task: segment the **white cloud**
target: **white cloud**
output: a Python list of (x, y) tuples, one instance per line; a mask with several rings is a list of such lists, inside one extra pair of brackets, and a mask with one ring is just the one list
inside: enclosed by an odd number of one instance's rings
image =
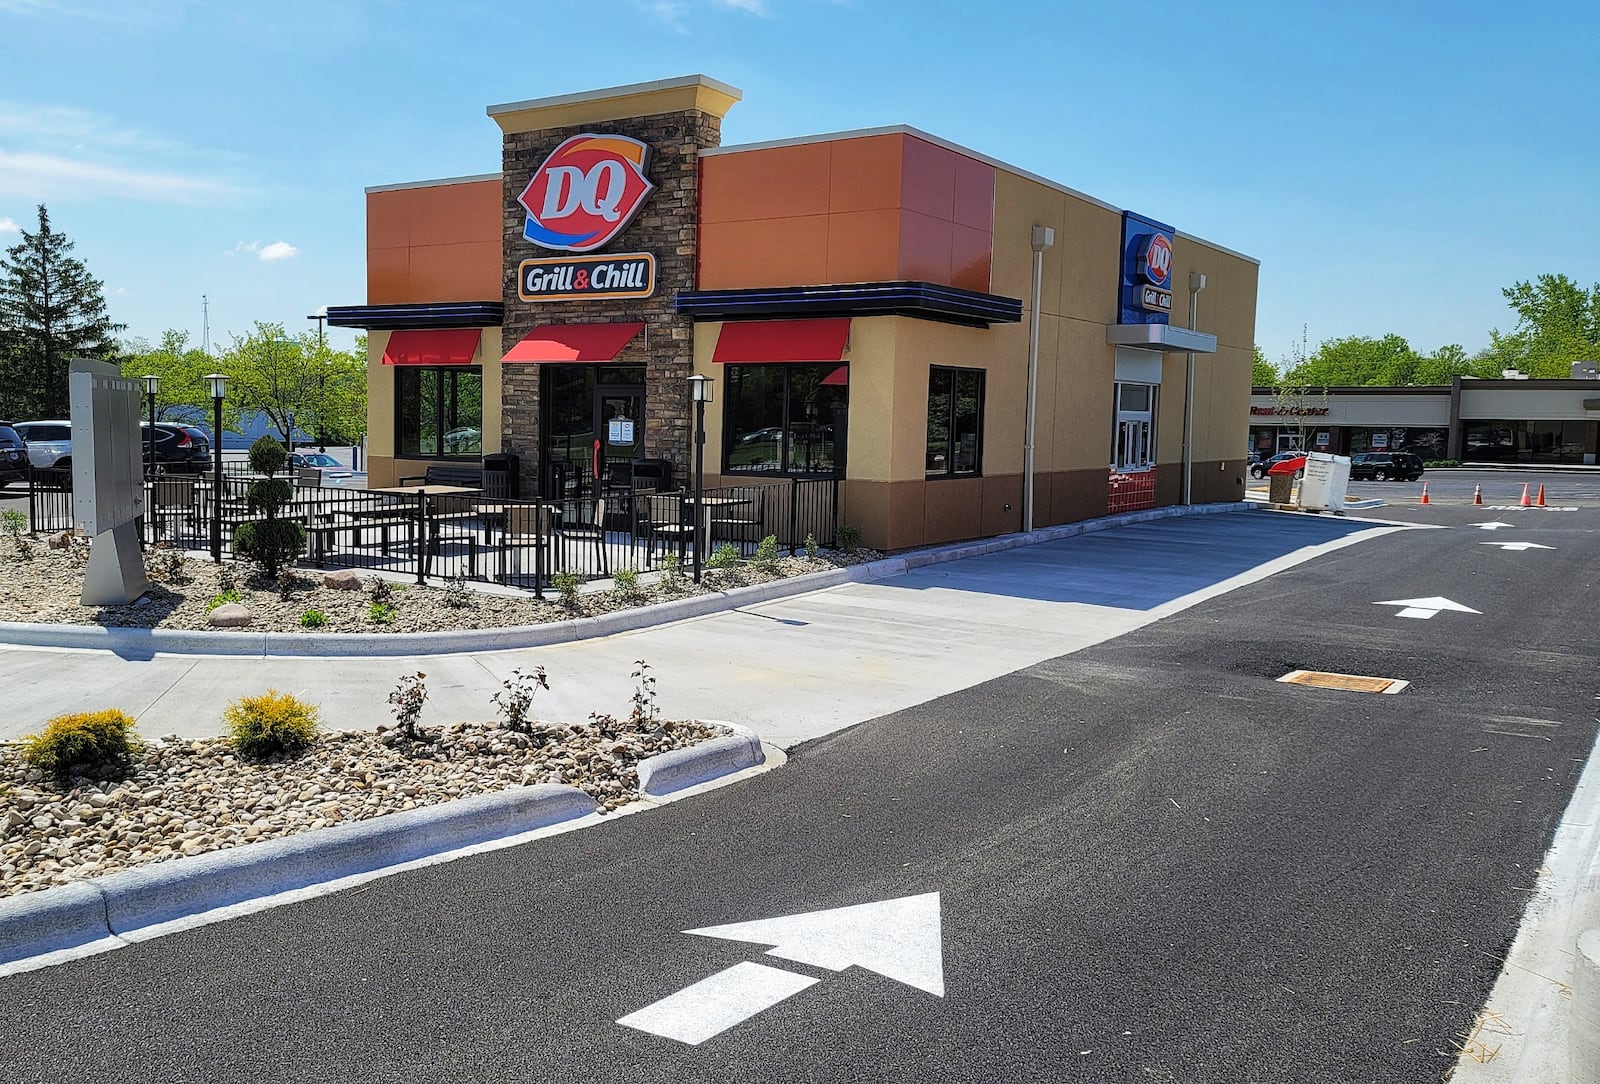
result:
[(688, 5), (680, 0), (649, 0), (643, 6), (646, 13), (655, 20), (681, 32), (684, 30), (682, 23), (688, 12)]
[(0, 233), (5, 233), (20, 232), (20, 228), (16, 222), (11, 217), (0, 217)]
[(236, 243), (233, 249), (225, 251), (222, 255), (231, 256), (240, 253), (245, 253), (254, 254), (259, 252), (261, 248), (261, 242), (257, 241), (247, 242), (241, 241)]
[(216, 179), (95, 162), (35, 151), (11, 151), (0, 146), (0, 194), (44, 201), (69, 196), (134, 198), (153, 202), (192, 203), (240, 195), (244, 189)]
[(299, 254), (300, 250), (284, 241), (278, 241), (263, 247), (259, 253), (259, 258), (264, 261), (279, 261), (291, 258)]
[(744, 11), (758, 15), (764, 15), (768, 13), (764, 0), (717, 0), (718, 4), (723, 7)]

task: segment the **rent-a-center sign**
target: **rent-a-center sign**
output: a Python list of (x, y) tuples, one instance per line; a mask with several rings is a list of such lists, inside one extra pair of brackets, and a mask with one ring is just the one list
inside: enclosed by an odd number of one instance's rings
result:
[[(584, 133), (565, 139), (541, 164), (518, 199), (526, 212), (523, 238), (545, 249), (578, 254), (593, 252), (617, 237), (630, 223), (656, 186), (647, 177), (649, 146), (630, 137)], [(601, 256), (576, 255), (563, 258), (524, 260), (518, 266), (518, 293), (523, 301), (537, 302), (606, 298), (642, 298), (652, 296), (655, 286), (655, 260), (650, 253), (626, 253)]]

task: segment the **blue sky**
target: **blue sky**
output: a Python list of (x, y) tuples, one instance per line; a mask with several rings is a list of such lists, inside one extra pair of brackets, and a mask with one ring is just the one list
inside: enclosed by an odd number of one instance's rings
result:
[(499, 135), (485, 105), (701, 72), (744, 90), (723, 124), (725, 145), (906, 123), (1262, 260), (1257, 342), (1277, 361), (1299, 341), (1398, 332), (1423, 351), (1456, 341), (1472, 352), (1513, 323), (1499, 288), (1545, 272), (1596, 282), (1600, 168), (1594, 122), (1600, 15), (1583, 4), (1462, 2), (1145, 4), (848, 0), (597, 0), (587, 3), (375, 0), (222, 4), (197, 0), (0, 0), (0, 245), (14, 244), (42, 201), (105, 288), (113, 317), (145, 340), (177, 327), (200, 339), (202, 294), (209, 298), (211, 341), (222, 346), (258, 318), (305, 330), (320, 305), (364, 302), (365, 186), (498, 171)]

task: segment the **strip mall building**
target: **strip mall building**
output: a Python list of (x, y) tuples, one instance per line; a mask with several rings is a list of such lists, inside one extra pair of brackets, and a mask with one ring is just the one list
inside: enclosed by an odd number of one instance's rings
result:
[(840, 521), (860, 527), (864, 544), (887, 550), (996, 535), (1184, 501), (1185, 424), (1190, 425), (1188, 495), (1193, 503), (1242, 499), (1258, 262), (908, 127), (892, 127), (722, 148), (720, 123), (741, 92), (701, 75), (489, 107), (503, 134), (501, 173), (368, 189), (367, 304), (329, 308), (330, 324), (369, 329), (369, 474), (376, 487), (442, 462), (477, 464), (494, 452), (518, 457), (520, 495), (570, 493), (625, 462), (656, 461), (686, 480), (695, 441), (690, 376), (715, 381), (705, 420), (707, 486), (767, 476), (840, 477)]

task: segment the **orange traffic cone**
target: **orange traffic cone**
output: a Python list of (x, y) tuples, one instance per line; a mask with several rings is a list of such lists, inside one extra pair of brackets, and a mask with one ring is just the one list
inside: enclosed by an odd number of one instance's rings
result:
[(1481, 484), (1479, 485), (1475, 485), (1475, 489), (1472, 503), (1475, 505), (1482, 505), (1483, 503), (1481, 492)]
[(1545, 487), (1542, 482), (1539, 486), (1535, 503), (1536, 507), (1546, 507), (1545, 491)]
[(1529, 492), (1529, 483), (1524, 483), (1523, 491), (1519, 503), (1519, 507), (1531, 507), (1531, 502)]
[(1423, 486), (1420, 500), (1420, 504), (1427, 505), (1431, 503), (1429, 498), (1428, 489), (1428, 483), (1425, 481)]

